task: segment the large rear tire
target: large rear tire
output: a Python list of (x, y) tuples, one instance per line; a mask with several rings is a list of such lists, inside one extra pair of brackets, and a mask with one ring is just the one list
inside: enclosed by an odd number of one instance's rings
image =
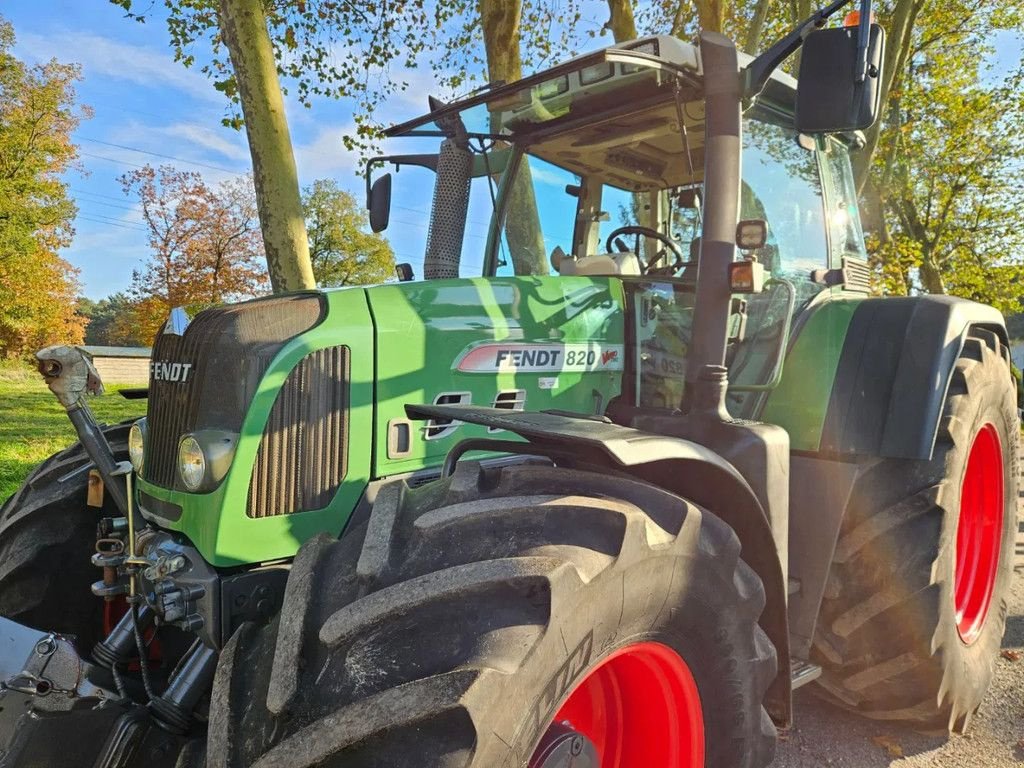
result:
[(856, 484), (839, 539), (814, 642), (814, 659), (825, 668), (818, 687), (833, 702), (872, 718), (902, 722), (923, 731), (964, 731), (990, 685), (1004, 630), (1017, 531), (1019, 425), (1014, 384), (1003, 347), (995, 333), (973, 330), (955, 366), (932, 461), (881, 460)]
[[(97, 523), (101, 517), (121, 515), (107, 493), (101, 509), (86, 505), (89, 459), (78, 442), (45, 460), (33, 471), (20, 488), (0, 508), (0, 615), (37, 629), (76, 636), (80, 651), (87, 653), (102, 636), (104, 602), (91, 594), (90, 585), (102, 575), (89, 559), (95, 550)], [(130, 424), (124, 423), (103, 428), (104, 434), (118, 460), (127, 459), (127, 438)]]
[(584, 734), (602, 755), (601, 767), (760, 768), (772, 761), (776, 733), (760, 702), (777, 669), (774, 648), (756, 623), (766, 600), (758, 577), (741, 561), (739, 539), (720, 519), (675, 496), (641, 483), (583, 472), (532, 466), (482, 470), (477, 463), (462, 463), (453, 477), (412, 491), (403, 483), (389, 484), (378, 497), (367, 525), (335, 542), (323, 535), (305, 544), (295, 559), (280, 619), (262, 628), (245, 624), (224, 648), (214, 686), (207, 755), (209, 768), (367, 768), (520, 768), (542, 764), (545, 745), (566, 726)]

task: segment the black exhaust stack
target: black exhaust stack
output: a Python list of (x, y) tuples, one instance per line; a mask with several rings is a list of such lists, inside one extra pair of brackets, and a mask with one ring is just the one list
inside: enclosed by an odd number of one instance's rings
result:
[(725, 362), (731, 295), (728, 266), (734, 260), (736, 231), (739, 211), (741, 167), (741, 82), (735, 43), (719, 33), (703, 32), (699, 39), (705, 90), (705, 160), (703, 222), (691, 347), (689, 352), (683, 410), (688, 411), (694, 390), (705, 366), (723, 366)]

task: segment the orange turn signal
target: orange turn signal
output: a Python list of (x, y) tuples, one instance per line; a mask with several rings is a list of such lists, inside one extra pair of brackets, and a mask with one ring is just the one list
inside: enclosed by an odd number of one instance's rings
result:
[(759, 293), (763, 290), (764, 282), (764, 265), (756, 261), (750, 260), (732, 262), (729, 266), (729, 279), (731, 291), (740, 294)]
[[(846, 27), (857, 27), (860, 23), (861, 13), (859, 10), (855, 10), (848, 13), (844, 19), (843, 26)], [(876, 15), (872, 10), (871, 15), (871, 22), (872, 24), (876, 23)]]

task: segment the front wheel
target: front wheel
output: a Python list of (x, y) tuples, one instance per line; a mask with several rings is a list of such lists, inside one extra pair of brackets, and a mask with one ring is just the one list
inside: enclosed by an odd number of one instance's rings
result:
[(295, 560), (280, 619), (265, 628), (244, 626), (225, 648), (215, 684), (208, 750), (210, 767), (551, 768), (572, 755), (578, 768), (763, 768), (774, 757), (775, 731), (760, 702), (777, 669), (774, 647), (756, 624), (766, 598), (757, 576), (742, 562), (736, 534), (717, 517), (675, 496), (645, 484), (578, 471), (521, 466), (482, 471), (478, 464), (461, 464), (453, 477), (413, 491), (400, 482), (382, 490), (365, 531), (332, 541), (324, 535), (306, 543)]

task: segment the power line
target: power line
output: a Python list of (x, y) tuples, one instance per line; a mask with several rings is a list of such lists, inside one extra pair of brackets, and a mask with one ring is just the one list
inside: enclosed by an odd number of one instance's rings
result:
[(134, 228), (140, 231), (148, 231), (148, 228), (142, 224), (117, 218), (92, 211), (85, 211), (84, 215), (94, 219), (103, 220), (107, 222), (121, 226)]
[(76, 218), (81, 220), (108, 226), (112, 226), (128, 230), (139, 232), (145, 232), (145, 229), (113, 221), (109, 221), (93, 218), (88, 215), (79, 214)]
[(103, 141), (87, 137), (77, 136), (78, 139), (101, 145), (139, 153), (205, 168), (224, 172), (240, 176), (245, 174), (241, 173), (236, 170), (192, 160), (146, 150), (126, 145)]
[(145, 168), (146, 166), (133, 163), (124, 160), (86, 152), (79, 152), (83, 156), (115, 163), (114, 164), (124, 165), (141, 169)]
[(134, 206), (123, 205), (86, 198), (84, 199), (80, 199), (76, 197), (76, 201), (82, 204), (97, 205), (108, 207), (121, 210), (132, 211), (137, 211), (136, 207)]
[(120, 202), (126, 202), (127, 198), (123, 196), (113, 196), (82, 189), (73, 185), (69, 185), (72, 190), (79, 194), (83, 194)]

